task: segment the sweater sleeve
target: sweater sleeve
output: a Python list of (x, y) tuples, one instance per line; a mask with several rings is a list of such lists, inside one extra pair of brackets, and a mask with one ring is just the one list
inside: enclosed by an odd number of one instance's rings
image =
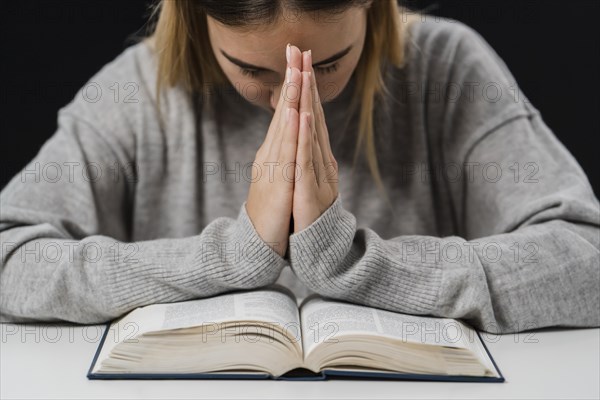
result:
[(440, 237), (416, 235), (406, 235), (384, 240), (370, 228), (357, 228), (355, 217), (343, 207), (341, 196), (310, 226), (290, 237), (290, 262), (295, 274), (312, 290), (329, 297), (403, 313), (459, 318), (481, 330), (496, 333), (506, 333), (551, 326), (578, 327), (599, 326), (600, 260), (600, 239), (598, 202), (582, 172), (556, 143), (547, 130), (535, 131), (535, 122), (521, 118), (498, 129), (478, 145), (471, 156), (485, 158), (493, 154), (495, 160), (514, 161), (514, 153), (501, 144), (514, 139), (514, 151), (529, 160), (528, 149), (535, 148), (540, 153), (535, 155), (540, 170), (544, 169), (529, 186), (514, 190), (500, 183), (479, 182), (467, 185), (465, 219), (469, 229), (482, 235), (469, 240), (461, 236)]
[[(468, 101), (452, 104), (453, 111), (445, 110), (444, 126), (453, 128), (447, 133), (456, 145), (445, 145), (444, 162), (465, 166), (463, 177), (439, 189), (452, 192), (457, 222), (456, 235), (444, 237), (417, 235), (404, 235), (385, 240), (369, 227), (357, 227), (355, 216), (344, 208), (341, 196), (310, 226), (290, 237), (290, 263), (295, 273), (311, 290), (332, 298), (403, 313), (462, 319), (479, 330), (497, 333), (507, 333), (552, 326), (573, 327), (600, 327), (600, 206), (583, 171), (572, 156), (547, 127), (533, 106), (514, 106)], [(470, 63), (480, 74), (498, 71), (495, 82), (504, 82), (500, 65), (486, 46), (484, 56), (473, 62), (481, 52), (481, 39), (468, 31)], [(484, 82), (483, 77), (475, 78), (472, 74), (454, 82), (475, 81)], [(492, 165), (482, 173), (481, 165)], [(454, 68), (462, 73), (468, 68)]]
[(114, 138), (72, 114), (60, 112), (57, 131), (43, 146), (37, 155), (0, 193), (0, 241), (2, 245), (0, 272), (0, 315), (3, 322), (65, 321), (80, 323), (102, 323), (117, 317), (137, 307), (154, 303), (179, 301), (208, 296), (231, 290), (255, 288), (275, 282), (286, 261), (259, 237), (246, 212), (245, 203), (241, 206), (237, 218), (219, 217), (208, 224), (195, 236), (129, 242), (132, 199), (135, 185), (127, 165), (134, 160), (123, 159), (125, 152), (115, 144)]

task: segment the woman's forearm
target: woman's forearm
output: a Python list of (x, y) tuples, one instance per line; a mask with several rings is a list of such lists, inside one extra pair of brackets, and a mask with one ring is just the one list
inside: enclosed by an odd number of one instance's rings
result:
[[(49, 224), (14, 227), (0, 230), (3, 247), (0, 274), (0, 313), (4, 322), (52, 321), (59, 320), (81, 323), (102, 323), (119, 316), (137, 307), (155, 303), (179, 301), (214, 295), (228, 290), (256, 288), (274, 282), (285, 264), (284, 260), (257, 235), (246, 213), (244, 203), (237, 219), (216, 218), (198, 236), (143, 241), (127, 243), (106, 236), (96, 235), (79, 240), (63, 237), (59, 230)], [(3, 219), (10, 219), (11, 207), (6, 207), (3, 211)]]
[(292, 268), (311, 290), (330, 297), (398, 312), (464, 319), (478, 329), (496, 333), (506, 333), (550, 326), (600, 326), (600, 316), (598, 308), (600, 288), (599, 248), (578, 232), (586, 232), (591, 237), (598, 234), (598, 227), (578, 225), (559, 220), (529, 226), (509, 234), (502, 234), (468, 241), (460, 237), (400, 236), (385, 241), (369, 228), (356, 229), (355, 217), (343, 208), (340, 197), (314, 224), (290, 238), (290, 259)]

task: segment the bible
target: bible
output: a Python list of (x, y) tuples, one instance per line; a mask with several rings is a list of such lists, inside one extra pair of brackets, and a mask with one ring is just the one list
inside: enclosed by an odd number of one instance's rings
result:
[(118, 319), (108, 323), (87, 375), (88, 379), (271, 379), (280, 380), (381, 379), (504, 382), (504, 378), (477, 331), (459, 320), (398, 313), (333, 299), (314, 294), (298, 302), (290, 290), (276, 284), (257, 290), (242, 290), (195, 300), (151, 305), (137, 308)]

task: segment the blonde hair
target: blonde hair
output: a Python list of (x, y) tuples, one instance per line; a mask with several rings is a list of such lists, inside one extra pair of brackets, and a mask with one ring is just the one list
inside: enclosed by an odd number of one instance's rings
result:
[[(360, 105), (358, 136), (354, 154), (353, 171), (361, 148), (364, 147), (367, 164), (379, 190), (385, 195), (385, 191), (377, 161), (373, 115), (378, 97), (387, 92), (383, 74), (386, 66), (390, 63), (399, 69), (405, 64), (405, 50), (404, 41), (407, 30), (407, 25), (416, 19), (416, 13), (398, 5), (396, 0), (375, 0), (370, 5), (367, 12), (367, 32), (363, 51), (355, 71), (356, 75), (355, 95), (351, 103), (351, 112)], [(156, 4), (151, 16), (159, 15), (149, 39), (158, 56), (157, 98), (164, 87), (180, 84), (189, 92), (197, 91), (202, 93), (206, 82), (217, 85), (228, 81), (213, 54), (208, 33), (206, 14), (190, 0), (163, 0)]]

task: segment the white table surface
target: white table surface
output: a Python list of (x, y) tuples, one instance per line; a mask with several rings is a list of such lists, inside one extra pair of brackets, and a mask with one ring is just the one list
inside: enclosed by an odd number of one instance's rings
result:
[(249, 398), (271, 399), (288, 398), (313, 398), (342, 399), (369, 398), (464, 398), (506, 399), (510, 398), (579, 399), (600, 397), (600, 329), (547, 329), (524, 333), (482, 336), (507, 382), (501, 383), (427, 382), (411, 381), (318, 381), (314, 382), (225, 380), (130, 381), (91, 381), (85, 377), (105, 326), (54, 325), (50, 324), (0, 324), (1, 331), (0, 350), (0, 399), (29, 398), (83, 399), (88, 398), (144, 398), (148, 399), (169, 398), (221, 398), (226, 399)]

